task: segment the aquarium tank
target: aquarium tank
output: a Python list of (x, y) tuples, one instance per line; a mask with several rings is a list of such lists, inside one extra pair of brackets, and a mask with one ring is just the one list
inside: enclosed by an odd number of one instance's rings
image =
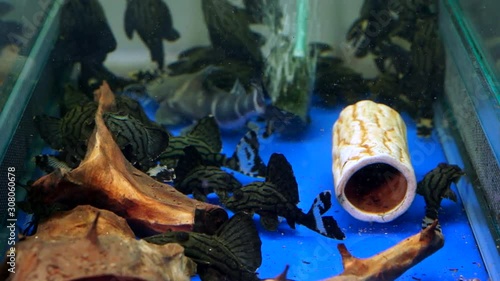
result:
[(0, 280), (439, 280), (500, 280), (500, 141), (500, 94), (499, 81), (500, 29), (495, 13), (500, 7), (494, 0), (201, 0), (0, 0), (0, 241)]

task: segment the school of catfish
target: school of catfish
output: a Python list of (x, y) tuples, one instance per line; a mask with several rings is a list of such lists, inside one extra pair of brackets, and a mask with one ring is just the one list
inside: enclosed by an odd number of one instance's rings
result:
[[(145, 238), (149, 242), (157, 244), (175, 242), (184, 246), (186, 255), (197, 263), (201, 280), (261, 280), (256, 272), (262, 262), (261, 241), (252, 216), (259, 215), (261, 227), (267, 231), (277, 231), (283, 218), (292, 230), (299, 224), (322, 236), (341, 240), (346, 238), (338, 222), (326, 212), (332, 207), (332, 196), (330, 191), (319, 192), (306, 213), (298, 207), (300, 190), (291, 165), (284, 154), (273, 153), (267, 162), (259, 154), (259, 140), (294, 126), (295, 116), (274, 106), (267, 96), (262, 71), (264, 60), (259, 50), (265, 42), (264, 37), (248, 28), (249, 24), (264, 22), (264, 12), (269, 1), (244, 1), (245, 8), (234, 7), (226, 0), (203, 1), (203, 10), (212, 45), (194, 47), (181, 53), (176, 61), (165, 66), (163, 40), (175, 41), (182, 36), (174, 26), (169, 8), (163, 0), (128, 0), (124, 20), (124, 28), (128, 38), (132, 38), (135, 31), (150, 51), (152, 61), (157, 62), (157, 71), (139, 71), (130, 77), (118, 77), (103, 65), (104, 57), (115, 49), (116, 44), (98, 0), (67, 0), (63, 8), (61, 23), (66, 26), (57, 42), (54, 58), (61, 71), (69, 69), (78, 63), (82, 72), (76, 84), (61, 79), (60, 117), (40, 115), (34, 117), (34, 123), (42, 139), (54, 150), (53, 154), (36, 156), (36, 165), (48, 173), (59, 167), (76, 168), (85, 155), (87, 142), (93, 131), (97, 104), (91, 99), (92, 89), (103, 80), (107, 80), (118, 94), (116, 109), (103, 115), (105, 122), (125, 157), (137, 168), (159, 181), (168, 182), (181, 192), (202, 201), (213, 200), (235, 213), (214, 235), (190, 232), (168, 232)], [(381, 84), (366, 80), (343, 64), (342, 60), (326, 55), (318, 58), (316, 89), (318, 94), (329, 92), (332, 84), (345, 94), (342, 99), (349, 101), (362, 98), (358, 93)], [(454, 199), (448, 184), (459, 179), (462, 174), (458, 167), (437, 183), (426, 177), (419, 185), (418, 193), (425, 196), (428, 207), (424, 223), (436, 219), (441, 197)], [(367, 50), (359, 50), (359, 57), (371, 50), (380, 56), (377, 66), (385, 73), (385, 59), (397, 64), (395, 57), (408, 59), (409, 53), (396, 47), (384, 45), (385, 38), (381, 38)], [(109, 33), (89, 32), (85, 34), (87, 40), (107, 42), (106, 48), (76, 44), (70, 35), (90, 23)], [(238, 134), (241, 138), (231, 155), (221, 153), (223, 146), (222, 130)], [(332, 50), (327, 44), (310, 44), (321, 56)], [(255, 178), (245, 186), (235, 177), (234, 172)], [(156, 104), (154, 118), (149, 118), (143, 108), (148, 104)], [(76, 14), (94, 11), (79, 21), (73, 19)], [(432, 174), (446, 174), (445, 170), (433, 170)], [(408, 73), (407, 68), (395, 66), (398, 71)], [(180, 126), (185, 128), (175, 135), (169, 129), (177, 131)], [(352, 40), (360, 35), (350, 33), (348, 39)], [(283, 14), (275, 13), (277, 22)], [(381, 46), (387, 47), (381, 55)], [(344, 84), (337, 83), (340, 76)], [(329, 97), (322, 96), (326, 104)]]

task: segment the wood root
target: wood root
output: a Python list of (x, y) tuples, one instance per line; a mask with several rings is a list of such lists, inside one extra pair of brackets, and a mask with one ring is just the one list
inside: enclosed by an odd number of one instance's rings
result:
[[(342, 257), (344, 271), (340, 274), (322, 281), (383, 281), (394, 280), (400, 276), (406, 271), (434, 253), (444, 246), (444, 238), (441, 232), (436, 229), (438, 222), (437, 220), (432, 224), (420, 232), (402, 241), (389, 249), (369, 258), (364, 259), (353, 257), (344, 244), (339, 244), (338, 249)], [(281, 275), (272, 280), (285, 280), (285, 276)]]
[(353, 257), (347, 249), (344, 244), (339, 244), (338, 249), (342, 257), (344, 270), (339, 276), (324, 280), (327, 281), (355, 280), (394, 280), (400, 276), (406, 271), (444, 246), (444, 238), (441, 232), (436, 230), (437, 224), (437, 219), (434, 223), (419, 233), (404, 240), (389, 249), (369, 258), (363, 259)]
[(6, 280), (12, 281), (23, 280), (157, 280), (183, 280), (188, 281), (195, 272), (195, 263), (184, 255), (184, 249), (179, 244), (173, 243), (160, 246), (136, 239), (133, 233), (124, 219), (109, 211), (97, 209), (88, 205), (77, 207), (70, 211), (60, 213), (41, 224), (36, 236), (30, 236), (25, 238), (16, 245), (16, 272), (9, 275)]

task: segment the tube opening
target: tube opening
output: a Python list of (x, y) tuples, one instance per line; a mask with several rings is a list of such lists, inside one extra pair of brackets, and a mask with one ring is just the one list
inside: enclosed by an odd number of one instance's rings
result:
[(353, 206), (365, 212), (376, 213), (385, 213), (397, 207), (403, 200), (407, 191), (407, 181), (401, 172), (392, 166), (384, 163), (376, 163), (365, 166), (353, 174), (349, 179), (345, 186), (344, 192), (347, 199)]

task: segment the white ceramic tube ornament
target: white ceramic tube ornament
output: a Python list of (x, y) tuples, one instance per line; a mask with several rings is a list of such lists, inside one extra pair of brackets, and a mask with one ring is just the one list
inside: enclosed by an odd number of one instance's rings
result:
[(416, 188), (416, 179), (410, 159), (408, 150), (406, 126), (398, 112), (385, 105), (365, 100), (349, 106), (343, 110), (333, 127), (333, 146), (332, 150), (333, 162), (332, 168), (334, 179), (336, 197), (345, 210), (358, 220), (380, 222), (390, 222), (405, 212), (411, 204), (415, 196)]

